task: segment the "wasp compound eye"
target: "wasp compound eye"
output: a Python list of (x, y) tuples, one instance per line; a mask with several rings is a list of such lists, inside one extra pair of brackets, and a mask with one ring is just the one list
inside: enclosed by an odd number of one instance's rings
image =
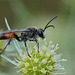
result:
[(44, 34), (44, 30), (40, 28), (39, 30), (38, 28), (38, 34), (41, 38), (45, 38)]

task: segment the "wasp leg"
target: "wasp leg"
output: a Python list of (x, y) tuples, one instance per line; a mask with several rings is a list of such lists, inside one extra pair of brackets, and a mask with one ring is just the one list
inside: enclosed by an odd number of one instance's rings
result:
[(2, 53), (7, 47), (10, 43), (12, 38), (12, 34), (13, 35), (12, 33), (8, 42), (4, 48), (0, 53), (1, 56)]
[(30, 54), (29, 54), (26, 42), (27, 40), (25, 38), (24, 42), (26, 49), (28, 56), (31, 58)]
[(38, 49), (37, 51), (39, 52), (39, 43), (37, 39), (35, 38), (34, 42), (35, 41), (36, 42)]
[(23, 41), (19, 39), (18, 35), (17, 35), (13, 33), (13, 35), (14, 35), (16, 40), (21, 41)]

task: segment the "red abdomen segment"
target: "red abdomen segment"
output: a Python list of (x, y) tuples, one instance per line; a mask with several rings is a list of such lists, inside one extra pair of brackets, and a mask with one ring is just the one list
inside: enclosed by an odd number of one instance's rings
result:
[(15, 32), (11, 33), (4, 33), (4, 34), (8, 40), (11, 36), (11, 34), (13, 39), (14, 38), (16, 37), (13, 35), (12, 36), (13, 33), (16, 34)]
[(12, 39), (13, 38), (15, 38), (14, 34), (13, 36), (12, 34), (14, 33), (15, 34), (17, 33), (13, 32), (12, 33), (5, 33), (0, 36), (0, 40), (7, 39), (9, 39), (11, 36), (12, 35)]

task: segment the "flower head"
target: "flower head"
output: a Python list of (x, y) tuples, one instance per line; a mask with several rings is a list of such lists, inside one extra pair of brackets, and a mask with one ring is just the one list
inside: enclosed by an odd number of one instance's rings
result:
[(67, 60), (59, 58), (61, 57), (61, 55), (56, 53), (57, 49), (59, 49), (58, 45), (58, 43), (55, 47), (52, 42), (53, 41), (49, 42), (49, 45), (46, 43), (44, 41), (40, 48), (40, 52), (38, 54), (37, 49), (35, 46), (34, 49), (32, 48), (33, 49), (29, 48), (31, 49), (31, 53), (30, 53), (32, 57), (30, 59), (27, 55), (23, 54), (22, 56), (19, 56), (19, 59), (17, 65), (18, 63), (17, 68), (21, 69), (18, 71), (24, 73), (22, 74), (33, 75), (50, 75), (50, 74), (55, 72), (60, 69), (60, 70), (64, 70), (65, 69), (61, 66), (60, 62), (65, 61)]

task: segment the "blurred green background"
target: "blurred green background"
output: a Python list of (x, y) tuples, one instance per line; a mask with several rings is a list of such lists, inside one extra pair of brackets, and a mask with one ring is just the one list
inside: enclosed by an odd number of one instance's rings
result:
[[(75, 75), (75, 64), (74, 66), (75, 62), (75, 24), (74, 26), (75, 22), (75, 0), (0, 0), (0, 30), (7, 30), (7, 28), (4, 21), (5, 16), (8, 20), (9, 24), (11, 28), (12, 29), (16, 29), (29, 27), (34, 26), (38, 28), (44, 28), (44, 27), (48, 22), (51, 19), (55, 16), (57, 16), (59, 17), (50, 23), (53, 24), (56, 28), (54, 29), (50, 28), (46, 30), (46, 38), (48, 42), (51, 41), (53, 41), (55, 45), (56, 44), (58, 43), (60, 48), (58, 51), (58, 53), (62, 53), (63, 54), (62, 58), (66, 58), (67, 60), (67, 62), (63, 62), (62, 66), (63, 65), (64, 66), (66, 73), (65, 75)], [(14, 67), (16, 66), (14, 66), (7, 61), (3, 59), (2, 64), (0, 64), (0, 75), (20, 75), (18, 74), (17, 74), (15, 69)], [(15, 51), (12, 47), (12, 50), (10, 52), (6, 52), (6, 55), (12, 59), (13, 59), (12, 53)], [(12, 46), (10, 45), (8, 48), (9, 48)], [(15, 57), (15, 54), (14, 55)]]

